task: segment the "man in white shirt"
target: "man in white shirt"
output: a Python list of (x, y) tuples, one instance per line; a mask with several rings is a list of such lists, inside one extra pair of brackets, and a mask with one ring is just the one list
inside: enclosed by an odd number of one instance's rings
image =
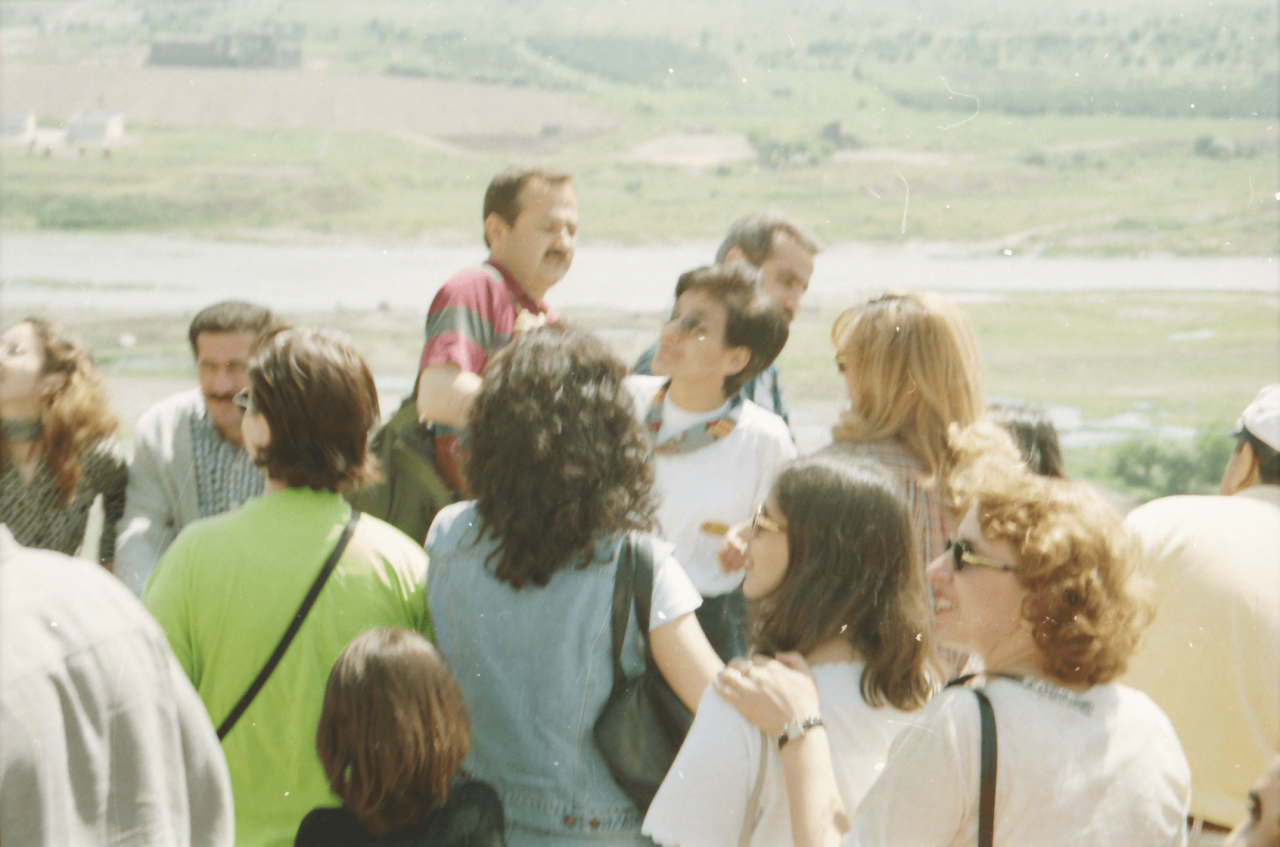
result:
[(1150, 560), (1158, 604), (1156, 617), (1123, 682), (1147, 693), (1166, 712), (1179, 735), (1192, 771), (1191, 846), (1221, 843), (1231, 824), (1246, 814), (1245, 800), (1251, 786), (1280, 748), (1280, 554), (1280, 383), (1266, 386), (1244, 412), (1236, 428), (1237, 444), (1223, 476), (1219, 496), (1179, 496), (1157, 499), (1131, 512), (1125, 525), (1141, 539)]

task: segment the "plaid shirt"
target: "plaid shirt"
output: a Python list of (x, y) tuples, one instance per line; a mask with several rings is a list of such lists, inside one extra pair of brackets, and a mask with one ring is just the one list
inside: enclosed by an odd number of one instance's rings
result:
[(927, 564), (944, 552), (947, 540), (957, 529), (961, 516), (953, 515), (940, 498), (935, 486), (926, 486), (921, 482), (928, 475), (924, 464), (898, 442), (888, 440), (875, 442), (836, 442), (823, 450), (821, 454), (848, 459), (857, 459), (874, 463), (902, 485), (902, 491), (916, 529), (923, 561)]
[(265, 480), (262, 471), (254, 465), (244, 448), (229, 443), (219, 434), (206, 409), (203, 414), (193, 417), (191, 423), (191, 431), (198, 504), (201, 517), (209, 517), (236, 509), (250, 498), (263, 493)]

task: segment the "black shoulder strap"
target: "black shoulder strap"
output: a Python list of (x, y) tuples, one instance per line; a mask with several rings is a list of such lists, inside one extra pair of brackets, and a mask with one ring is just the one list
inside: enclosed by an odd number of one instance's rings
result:
[(645, 652), (649, 654), (649, 627), (651, 610), (652, 590), (654, 579), (654, 561), (652, 547), (647, 541), (632, 534), (631, 539), (634, 560), (635, 600), (638, 628), (644, 640)]
[(297, 633), (353, 535), (360, 513), (354, 509), (340, 537), (276, 648), (249, 688), (217, 729), (218, 740), (224, 739), (247, 709), (273, 672)]
[(612, 654), (613, 668), (613, 687), (615, 691), (625, 684), (626, 679), (621, 664), (621, 655), (633, 598), (634, 571), (633, 538), (630, 534), (621, 540), (617, 561), (611, 615)]
[[(978, 847), (991, 847), (993, 842), (995, 793), (997, 774), (997, 733), (993, 709), (989, 700), (981, 689), (973, 688), (978, 701), (981, 733), (980, 750), (980, 791), (979, 796)], [(974, 675), (970, 674), (948, 682), (947, 687), (964, 686)]]

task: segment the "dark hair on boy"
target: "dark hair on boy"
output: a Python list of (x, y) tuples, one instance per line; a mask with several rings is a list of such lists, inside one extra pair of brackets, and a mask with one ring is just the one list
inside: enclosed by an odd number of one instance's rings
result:
[(273, 313), (267, 308), (246, 302), (233, 300), (220, 302), (207, 307), (198, 312), (190, 324), (188, 337), (194, 355), (198, 352), (196, 345), (198, 336), (202, 333), (231, 333), (248, 332), (259, 336), (267, 332), (274, 321)]
[(825, 458), (805, 458), (788, 465), (777, 476), (773, 490), (774, 501), (785, 519), (788, 557), (787, 571), (776, 588), (753, 605), (753, 644), (768, 655), (786, 651), (806, 653), (832, 637), (849, 640), (865, 663), (860, 682), (862, 696), (872, 707), (887, 703), (906, 711), (923, 706), (932, 693), (932, 622), (914, 525), (894, 483), (871, 464)]
[(316, 735), (317, 752), (332, 789), (346, 808), (371, 835), (378, 836), (421, 821), (445, 800), (450, 781), (469, 753), (471, 734), (462, 698), (441, 655), (424, 637), (408, 629), (374, 629), (357, 636), (341, 653), (329, 676)]
[(989, 419), (1007, 431), (1013, 440), (1028, 468), (1037, 475), (1055, 478), (1065, 478), (1065, 467), (1056, 429), (1053, 424), (1040, 409), (1026, 404), (1005, 404), (999, 403), (988, 406)]
[(271, 479), (283, 480), (288, 486), (345, 492), (379, 479), (377, 460), (367, 448), (369, 434), (381, 418), (375, 382), (364, 360), (349, 343), (330, 334), (310, 329), (280, 331), (263, 339), (249, 366), (250, 410), (260, 412), (270, 428), (270, 442), (256, 454), (255, 461)]
[[(512, 166), (503, 170), (492, 179), (486, 190), (483, 203), (482, 221), (487, 220), (491, 214), (496, 214), (504, 220), (508, 226), (514, 226), (521, 211), (520, 194), (526, 184), (532, 180), (541, 180), (553, 186), (571, 183), (572, 177), (568, 173), (543, 167)], [(486, 234), (486, 247), (490, 245)]]
[(770, 209), (749, 214), (735, 220), (716, 252), (715, 259), (717, 263), (725, 262), (730, 250), (735, 247), (740, 248), (749, 263), (758, 267), (768, 259), (776, 246), (776, 240), (779, 235), (790, 238), (811, 254), (819, 253), (821, 248), (816, 237), (793, 218), (778, 210)]
[(496, 577), (519, 589), (530, 583), (544, 587), (556, 572), (573, 563), (585, 568), (593, 562), (596, 548), (602, 541), (632, 530), (652, 530), (657, 506), (650, 443), (635, 414), (633, 398), (623, 383), (627, 369), (605, 344), (588, 333), (556, 324), (522, 333), (489, 361), (482, 385), (471, 409), (464, 473), (477, 498), (477, 507), (486, 531), (498, 542), (491, 559)]
[(728, 347), (744, 347), (750, 352), (750, 361), (742, 370), (725, 378), (723, 388), (726, 396), (733, 396), (747, 382), (766, 369), (777, 357), (785, 346), (789, 335), (789, 316), (784, 309), (759, 292), (759, 271), (743, 261), (701, 267), (684, 273), (679, 277), (675, 293), (676, 298), (689, 291), (703, 292), (726, 309), (725, 337), (722, 342)]

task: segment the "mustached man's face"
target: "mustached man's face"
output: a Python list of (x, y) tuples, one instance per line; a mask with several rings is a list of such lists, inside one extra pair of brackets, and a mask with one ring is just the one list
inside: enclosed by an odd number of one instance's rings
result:
[(255, 334), (251, 332), (201, 332), (196, 339), (196, 362), (199, 381), (206, 407), (215, 426), (225, 439), (234, 444), (240, 445), (242, 410), (232, 401), (236, 394), (248, 386), (247, 369)]
[(536, 302), (568, 272), (574, 256), (578, 218), (576, 195), (570, 182), (551, 183), (534, 177), (522, 187), (519, 196), (519, 213), (514, 224), (508, 224), (494, 213), (486, 223), (486, 232), (489, 236), (491, 257), (505, 268), (523, 287)]

